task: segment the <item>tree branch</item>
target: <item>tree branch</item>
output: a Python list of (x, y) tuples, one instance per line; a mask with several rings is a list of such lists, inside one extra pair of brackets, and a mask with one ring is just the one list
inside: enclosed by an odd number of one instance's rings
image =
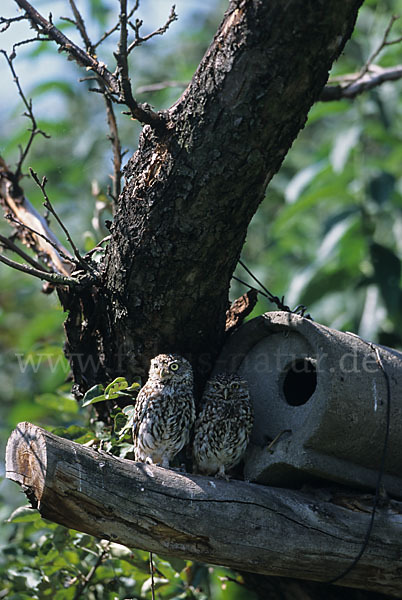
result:
[(46, 271), (38, 269), (34, 267), (29, 265), (21, 264), (0, 254), (0, 262), (10, 267), (32, 276), (34, 276), (42, 280), (46, 281), (55, 285), (59, 285), (78, 288), (80, 284), (79, 280), (69, 277), (64, 276), (54, 273), (50, 273)]
[(129, 20), (128, 23), (135, 33), (135, 37), (134, 41), (130, 44), (127, 50), (127, 54), (130, 54), (133, 49), (141, 44), (158, 35), (163, 35), (168, 29), (171, 24), (178, 18), (175, 9), (175, 5), (173, 5), (170, 12), (169, 16), (166, 22), (163, 26), (159, 28), (147, 35), (142, 38), (140, 34), (140, 29), (143, 25), (143, 21), (137, 18), (134, 25)]
[[(115, 203), (121, 192), (121, 181), (122, 175), (121, 168), (122, 156), (121, 145), (116, 118), (114, 113), (113, 102), (101, 77), (96, 74), (95, 78), (99, 85), (105, 101), (107, 121), (109, 129), (109, 140), (111, 141), (113, 153), (113, 161), (114, 173), (112, 177), (113, 183), (111, 197)], [(92, 44), (87, 31), (84, 20), (75, 3), (75, 0), (70, 0), (70, 5), (72, 9), (75, 20), (70, 21), (76, 26), (79, 31), (87, 51), (90, 55), (94, 56), (96, 52), (96, 46)]]
[(38, 262), (16, 245), (13, 241), (6, 237), (0, 234), (0, 242), (3, 246), (3, 247), (12, 251), (18, 255), (22, 258), (33, 267), (40, 270), (47, 272), (45, 268)]
[[(143, 123), (150, 125), (159, 131), (164, 128), (164, 120), (161, 116), (150, 109), (136, 102), (132, 95), (128, 77), (128, 69), (121, 72), (126, 78), (120, 79), (110, 72), (107, 68), (105, 64), (97, 60), (87, 52), (83, 50), (62, 33), (53, 23), (44, 18), (27, 0), (15, 0), (19, 7), (25, 11), (28, 18), (36, 30), (45, 34), (59, 45), (62, 50), (65, 51), (81, 66), (91, 70), (99, 76), (104, 82), (109, 93), (121, 104), (126, 104), (131, 112), (133, 117)], [(121, 13), (120, 22), (120, 28), (125, 21), (127, 25), (127, 13)], [(123, 64), (126, 59), (119, 51), (116, 55)], [(124, 5), (125, 0), (121, 0)]]
[[(20, 423), (10, 436), (6, 456), (6, 476), (24, 486), (30, 498), (36, 499), (40, 513), (45, 518), (98, 537), (158, 553), (222, 565), (251, 572), (325, 582), (340, 573), (353, 559), (360, 547), (369, 521), (370, 500), (359, 498), (363, 511), (356, 510), (356, 503), (342, 501), (330, 492), (311, 493), (266, 487), (233, 480), (229, 482), (188, 474), (116, 458), (61, 438), (29, 423)], [(393, 501), (380, 509), (369, 547), (357, 565), (339, 584), (388, 594), (400, 599), (402, 591), (399, 563), (402, 534), (402, 502)]]
[(341, 83), (337, 85), (333, 84), (338, 80), (334, 79), (330, 80), (329, 84), (325, 86), (320, 96), (319, 100), (324, 101), (330, 101), (339, 100), (343, 98), (348, 99), (352, 99), (364, 92), (371, 90), (388, 81), (395, 81), (402, 78), (402, 65), (397, 65), (393, 67), (385, 68), (375, 65), (371, 65), (369, 70), (362, 75), (358, 74), (347, 75), (340, 78)]
[(68, 38), (56, 27), (49, 21), (42, 16), (27, 0), (15, 0), (19, 7), (25, 11), (28, 19), (30, 20), (34, 28), (45, 34), (51, 39), (59, 45), (62, 50), (67, 52), (80, 66), (86, 67), (96, 73), (105, 81), (110, 93), (119, 95), (120, 91), (118, 82), (111, 72), (110, 73), (104, 64), (98, 61), (74, 43)]
[[(57, 214), (52, 205), (46, 191), (47, 178), (44, 176), (41, 182), (36, 172), (30, 167), (30, 173), (35, 182), (41, 190), (44, 198), (45, 199), (44, 206), (55, 218), (57, 222), (66, 236), (67, 240), (72, 248), (75, 258), (76, 264), (80, 266), (85, 271), (92, 271), (89, 263), (85, 261), (79, 252), (66, 227)], [(52, 243), (49, 239), (48, 241)]]
[(62, 245), (50, 229), (47, 222), (35, 209), (24, 195), (13, 172), (7, 166), (0, 156), (0, 203), (5, 214), (11, 216), (10, 221), (15, 223), (17, 235), (21, 242), (30, 248), (55, 272), (68, 277), (75, 268), (71, 254)]
[(129, 76), (128, 59), (128, 31), (127, 26), (128, 22), (127, 11), (127, 0), (120, 0), (120, 12), (119, 16), (120, 30), (120, 35), (117, 52), (114, 54), (117, 63), (116, 74), (120, 83), (122, 100), (127, 106), (133, 116), (141, 122), (150, 124), (158, 131), (164, 129), (165, 123), (164, 119), (159, 115), (153, 111), (150, 107), (138, 104), (134, 98), (132, 92), (131, 84)]
[[(38, 127), (37, 122), (32, 109), (32, 100), (27, 100), (24, 94), (16, 72), (12, 63), (12, 58), (10, 58), (5, 50), (0, 50), (0, 51), (4, 56), (7, 62), (13, 77), (13, 81), (17, 87), (18, 93), (22, 100), (27, 110), (28, 111), (23, 114), (30, 119), (32, 126), (28, 131), (30, 131), (30, 136), (24, 150), (20, 149), (20, 157), (16, 167), (15, 176), (16, 180), (19, 181), (21, 174), (23, 163), (28, 154), (35, 137), (40, 134), (46, 138), (50, 138), (51, 137)], [(12, 57), (15, 56), (14, 49), (16, 45), (14, 45)]]

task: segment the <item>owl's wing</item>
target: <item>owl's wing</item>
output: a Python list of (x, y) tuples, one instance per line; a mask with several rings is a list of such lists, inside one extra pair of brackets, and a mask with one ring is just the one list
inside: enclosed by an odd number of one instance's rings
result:
[(133, 438), (135, 444), (136, 442), (138, 433), (140, 425), (143, 420), (147, 410), (150, 403), (158, 394), (145, 384), (138, 394), (135, 406), (134, 415), (133, 434)]

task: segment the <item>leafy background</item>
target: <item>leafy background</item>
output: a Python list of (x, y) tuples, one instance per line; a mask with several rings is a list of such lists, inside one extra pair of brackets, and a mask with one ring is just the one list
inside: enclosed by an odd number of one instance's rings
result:
[[(309, 120), (268, 189), (267, 197), (251, 223), (242, 258), (263, 284), (293, 307), (302, 302), (316, 320), (337, 329), (353, 331), (365, 338), (398, 348), (402, 347), (401, 259), (402, 255), (402, 93), (402, 82), (388, 83), (351, 101), (317, 103), (310, 111)], [(104, 234), (102, 221), (108, 217), (107, 202), (111, 156), (101, 98), (88, 92), (89, 83), (76, 83), (82, 73), (47, 43), (20, 47), (15, 65), (27, 95), (33, 98), (36, 117), (51, 139), (37, 138), (28, 164), (49, 179), (48, 191), (55, 207), (82, 251), (90, 250)], [(36, 512), (22, 508), (26, 497), (10, 482), (4, 480), (4, 463), (0, 464), (0, 597), (20, 599), (36, 598), (151, 598), (148, 553), (104, 542), (42, 520)], [(109, 433), (90, 423), (91, 408), (80, 409), (69, 394), (68, 366), (62, 352), (64, 315), (54, 295), (43, 296), (40, 283), (0, 265), (0, 449), (3, 456), (7, 437), (19, 421), (27, 420), (80, 439), (108, 437)], [(218, 0), (203, 3), (177, 1), (178, 20), (165, 35), (138, 49), (132, 59), (132, 76), (136, 87), (163, 80), (189, 81), (218, 24), (226, 3)], [(241, 577), (225, 569), (155, 556), (157, 598), (209, 598), (238, 600), (255, 597), (243, 585)], [(402, 0), (367, 0), (361, 11), (355, 33), (332, 72), (333, 76), (357, 71), (380, 42), (392, 14), (402, 14)], [(26, 123), (6, 62), (0, 64), (2, 82), (10, 99), (0, 107), (0, 117), (4, 125), (0, 134), (0, 153), (11, 165), (18, 158), (18, 145), (27, 140)], [(94, 40), (114, 22), (116, 3), (111, 0), (82, 0), (79, 4)], [(145, 33), (163, 23), (171, 8), (165, 0), (154, 0), (141, 8)], [(128, 158), (135, 149), (140, 127), (122, 115), (118, 115), (123, 146)], [(138, 97), (159, 109), (167, 107), (181, 94), (181, 88), (172, 88)], [(383, 66), (398, 65), (401, 45), (388, 46), (376, 61)], [(27, 35), (21, 25), (0, 35), (0, 47), (10, 48), (13, 42)], [(42, 197), (28, 177), (23, 183), (30, 200), (40, 209)], [(68, 2), (64, 0), (50, 4), (56, 24), (60, 15), (68, 16)], [(275, 308), (261, 297), (252, 316)], [(13, 0), (4, 1), (1, 9), (4, 16), (16, 15)], [(112, 45), (107, 43), (102, 53), (103, 61), (112, 65)], [(234, 281), (231, 293), (234, 298), (244, 293), (244, 287)], [(401, 36), (402, 26), (397, 20), (390, 39)], [(39, 0), (34, 4), (46, 14), (50, 2)], [(239, 265), (236, 273), (242, 280), (253, 282)], [(62, 22), (67, 34), (74, 37), (72, 25)], [(93, 575), (84, 588), (85, 578), (98, 563)], [(97, 215), (96, 198), (105, 211)], [(2, 222), (0, 232), (9, 233), (8, 225)]]

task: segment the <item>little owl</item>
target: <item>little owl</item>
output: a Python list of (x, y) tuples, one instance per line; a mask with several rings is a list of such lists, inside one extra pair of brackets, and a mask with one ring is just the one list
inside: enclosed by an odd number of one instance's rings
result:
[(201, 412), (197, 418), (195, 425), (195, 435), (193, 449), (194, 460), (197, 471), (204, 474), (227, 478), (225, 471), (230, 469), (238, 463), (244, 454), (249, 440), (253, 422), (253, 411), (248, 389), (247, 383), (236, 374), (220, 374), (208, 381), (203, 395)]
[(170, 462), (189, 440), (190, 431), (195, 419), (195, 409), (193, 393), (193, 378), (192, 367), (188, 361), (179, 355), (167, 354), (160, 354), (151, 360), (148, 380), (139, 392), (135, 405), (133, 435), (135, 461), (159, 464), (168, 469)]

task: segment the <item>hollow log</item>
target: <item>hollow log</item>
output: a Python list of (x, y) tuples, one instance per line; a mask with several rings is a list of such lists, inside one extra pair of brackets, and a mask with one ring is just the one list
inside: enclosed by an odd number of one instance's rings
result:
[[(360, 550), (370, 519), (370, 509), (356, 510), (359, 501), (342, 506), (335, 503), (330, 493), (274, 488), (236, 480), (226, 481), (176, 471), (117, 458), (59, 437), (25, 421), (18, 425), (9, 438), (6, 453), (6, 477), (20, 484), (33, 504), (44, 518), (68, 527), (129, 546), (168, 555), (228, 566), (235, 569), (262, 574), (325, 582), (335, 577), (348, 567)], [(398, 598), (402, 598), (402, 502), (390, 501), (378, 508), (369, 544), (360, 561), (338, 584), (382, 593)]]

